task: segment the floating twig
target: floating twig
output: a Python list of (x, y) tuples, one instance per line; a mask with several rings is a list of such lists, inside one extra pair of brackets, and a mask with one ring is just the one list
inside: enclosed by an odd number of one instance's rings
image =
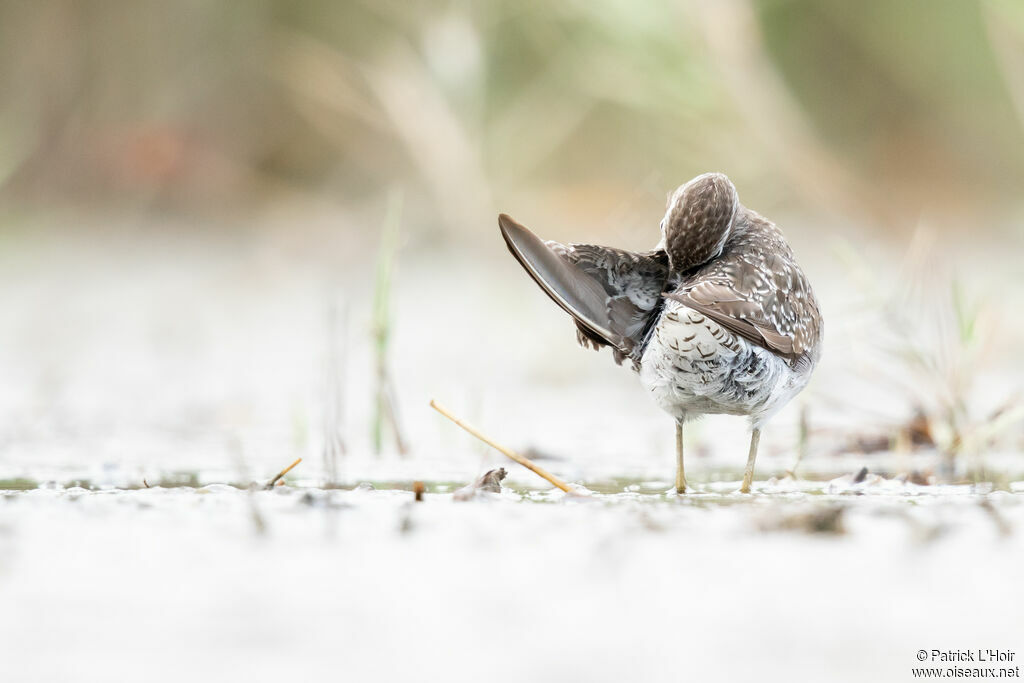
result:
[(277, 482), (302, 461), (302, 457), (298, 458), (288, 466), (281, 471), (266, 484), (264, 488), (266, 490), (271, 490)]
[(498, 444), (483, 434), (478, 430), (455, 416), (445, 408), (432, 399), (430, 402), (430, 406), (469, 433), (500, 452), (512, 460), (532, 471), (556, 487), (568, 493), (577, 493), (564, 482), (526, 458), (505, 447)]

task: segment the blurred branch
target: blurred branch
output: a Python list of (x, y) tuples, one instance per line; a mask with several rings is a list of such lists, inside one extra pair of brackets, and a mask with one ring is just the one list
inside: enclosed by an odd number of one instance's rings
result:
[(0, 113), (0, 191), (8, 181), (30, 157), (36, 148), (36, 141), (32, 131), (22, 118), (9, 111)]
[[(275, 58), (270, 65), (270, 75), (299, 97), (298, 103), (308, 102), (329, 109), (332, 114), (332, 127), (337, 125), (337, 117), (339, 113), (370, 128), (386, 132), (391, 129), (382, 118), (383, 114), (370, 93), (357, 64), (332, 47), (309, 36), (293, 31), (280, 30), (275, 33)], [(310, 114), (308, 107), (303, 107), (302, 112)], [(320, 123), (320, 117), (313, 115), (316, 123)]]
[(485, 172), (479, 155), (480, 149), (478, 140), (472, 139), (445, 97), (438, 84), (427, 72), (421, 60), (405, 45), (396, 44), (384, 64), (364, 65), (363, 71), (371, 88), (389, 119), (395, 133), (419, 168), (422, 177), (434, 195), (442, 218), (458, 227), (468, 229), (491, 219), (493, 208)]
[(723, 85), (736, 101), (736, 110), (746, 117), (748, 125), (779, 167), (808, 200), (830, 211), (841, 210), (852, 215), (863, 214), (865, 202), (871, 195), (820, 143), (777, 71), (769, 66), (773, 62), (766, 50), (750, 0), (721, 0), (713, 3), (693, 2), (691, 6), (703, 26), (705, 39), (716, 63)]
[(382, 449), (384, 419), (389, 422), (400, 454), (405, 455), (407, 451), (399, 424), (388, 364), (388, 355), (392, 317), (390, 307), (390, 295), (399, 228), (402, 220), (403, 194), (401, 190), (393, 189), (388, 196), (387, 212), (381, 232), (381, 242), (378, 253), (377, 271), (373, 305), (373, 329), (376, 375), (375, 406), (372, 427), (374, 453), (380, 454)]
[(1010, 3), (1003, 0), (989, 0), (980, 4), (993, 55), (1013, 105), (1020, 126), (1024, 130), (1024, 13), (1019, 2)]
[(512, 102), (496, 111), (493, 120), (488, 127), (488, 137), (503, 147), (501, 173), (503, 179), (519, 181), (533, 172), (576, 131), (596, 104), (593, 98), (564, 98), (565, 83), (571, 79), (574, 67), (578, 66), (578, 55), (569, 47), (557, 51), (551, 58), (549, 66), (518, 91)]
[(338, 471), (338, 458), (345, 455), (347, 451), (344, 434), (345, 401), (348, 375), (347, 371), (348, 333), (348, 325), (349, 315), (347, 302), (343, 305), (340, 313), (337, 299), (331, 295), (328, 302), (326, 326), (326, 339), (323, 408), (323, 449), (322, 454), (327, 487), (336, 484)]
[(351, 58), (339, 49), (306, 35), (279, 32), (281, 58), (271, 72), (299, 97), (298, 108), (346, 152), (352, 151), (351, 129), (336, 120), (339, 113), (393, 139), (414, 161), (424, 182), (435, 198), (441, 217), (451, 225), (465, 229), (489, 219), (492, 209), (491, 196), (480, 155), (480, 141), (470, 134), (421, 57), (399, 39), (394, 39), (383, 57), (373, 62)]

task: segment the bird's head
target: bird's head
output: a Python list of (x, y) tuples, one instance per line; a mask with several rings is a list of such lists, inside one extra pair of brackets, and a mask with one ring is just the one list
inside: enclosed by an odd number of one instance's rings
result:
[(691, 180), (677, 189), (669, 199), (666, 213), (661, 223), (662, 239), (660, 246), (667, 252), (672, 271), (680, 272), (698, 266), (720, 255), (730, 235), (739, 206), (738, 194), (733, 184), (726, 175), (719, 173), (706, 173)]

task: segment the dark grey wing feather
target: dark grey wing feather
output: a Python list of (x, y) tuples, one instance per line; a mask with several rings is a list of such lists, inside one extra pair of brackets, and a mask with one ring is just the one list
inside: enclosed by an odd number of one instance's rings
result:
[(617, 333), (607, 312), (607, 294), (598, 281), (588, 275), (572, 261), (558, 254), (529, 230), (502, 213), (499, 217), (499, 227), (510, 251), (529, 274), (553, 301), (569, 314), (592, 335), (611, 345), (618, 346), (623, 343), (622, 335)]
[(668, 274), (667, 258), (663, 252), (642, 254), (601, 246), (576, 244), (564, 245), (554, 242), (543, 242), (527, 229), (503, 213), (499, 218), (499, 225), (510, 251), (546, 293), (575, 319), (581, 333), (581, 343), (592, 342), (597, 346), (608, 344), (616, 350), (615, 357), (618, 362), (627, 357), (633, 358), (640, 345), (650, 317), (657, 309)]
[(564, 245), (554, 242), (547, 242), (548, 247), (562, 258), (576, 265), (591, 278), (601, 284), (606, 296), (605, 306), (610, 325), (619, 335), (638, 344), (647, 325), (649, 317), (658, 305), (668, 274), (667, 259), (662, 252), (643, 254), (602, 246), (583, 244)]

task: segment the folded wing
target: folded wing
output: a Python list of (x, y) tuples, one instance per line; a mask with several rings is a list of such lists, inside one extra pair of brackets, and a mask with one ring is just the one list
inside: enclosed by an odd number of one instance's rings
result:
[(706, 315), (734, 333), (754, 343), (785, 356), (796, 357), (813, 350), (822, 337), (821, 320), (816, 300), (806, 277), (793, 258), (792, 252), (775, 226), (752, 212), (744, 210), (738, 236), (731, 241), (721, 256), (683, 282), (675, 292), (666, 294), (666, 298), (677, 300)]

